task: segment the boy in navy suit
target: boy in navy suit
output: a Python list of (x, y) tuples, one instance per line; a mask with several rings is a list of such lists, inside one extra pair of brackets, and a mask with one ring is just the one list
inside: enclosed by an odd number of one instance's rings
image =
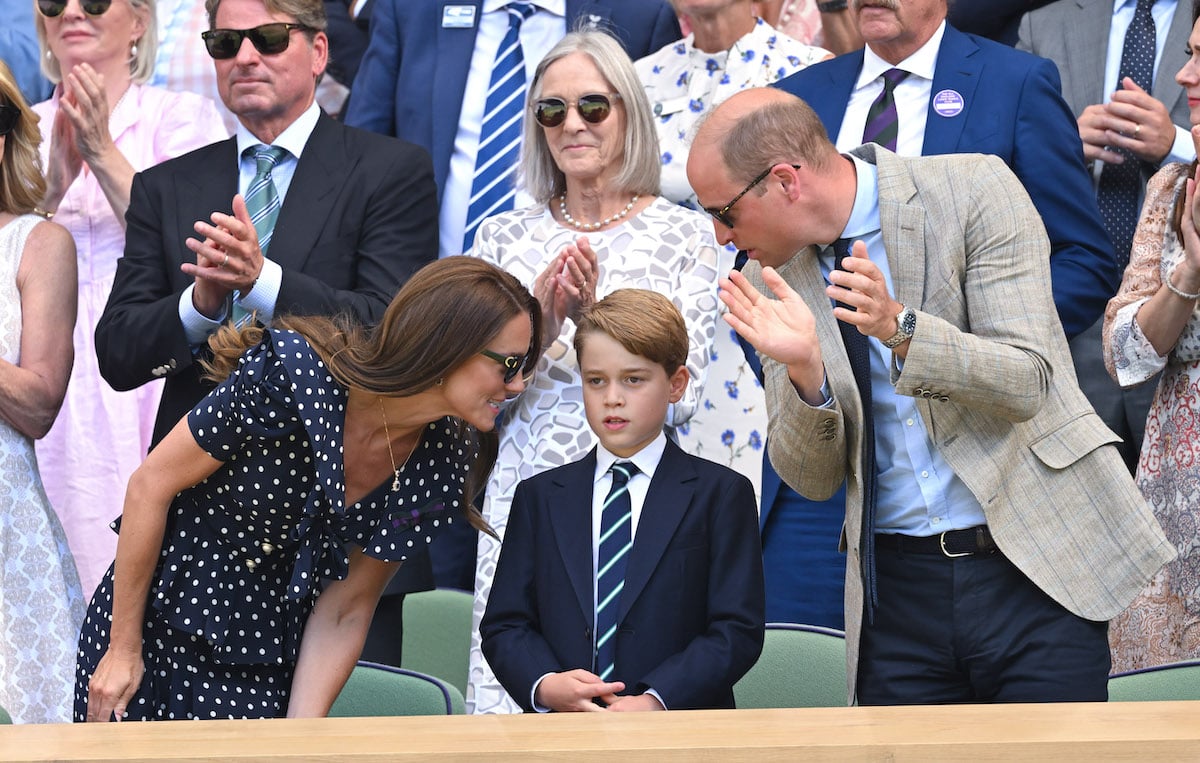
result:
[(753, 666), (763, 646), (764, 590), (755, 499), (750, 481), (727, 468), (684, 453), (663, 434), (669, 404), (679, 400), (687, 382), (688, 337), (682, 316), (667, 297), (645, 290), (624, 288), (588, 308), (579, 319), (575, 340), (588, 422), (601, 444), (581, 460), (522, 481), (516, 491), (487, 609), (480, 625), (483, 653), (503, 686), (526, 711), (645, 710), (734, 707), (732, 686)]

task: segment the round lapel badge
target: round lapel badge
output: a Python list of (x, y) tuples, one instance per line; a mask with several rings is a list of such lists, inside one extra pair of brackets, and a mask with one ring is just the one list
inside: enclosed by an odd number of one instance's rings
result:
[(963, 111), (965, 104), (963, 97), (957, 91), (950, 89), (946, 89), (937, 93), (933, 96), (932, 103), (934, 111), (939, 115), (943, 117), (954, 117), (958, 115)]

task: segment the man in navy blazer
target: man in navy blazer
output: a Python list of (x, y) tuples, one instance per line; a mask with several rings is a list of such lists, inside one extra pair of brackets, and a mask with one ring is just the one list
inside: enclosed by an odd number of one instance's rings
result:
[[(615, 710), (733, 708), (733, 685), (753, 666), (762, 648), (764, 629), (764, 593), (753, 489), (746, 477), (715, 463), (685, 453), (662, 433), (669, 402), (677, 402), (687, 384), (687, 335), (682, 316), (666, 297), (643, 289), (619, 289), (595, 305), (580, 318), (575, 341), (584, 383), (583, 394), (588, 421), (601, 443), (581, 460), (542, 473), (518, 484), (486, 610), (480, 626), (483, 652), (501, 684), (524, 710), (595, 710), (594, 700)], [(626, 519), (633, 528), (622, 587), (616, 587), (604, 555), (608, 504), (614, 501), (609, 474), (619, 463), (633, 464)], [(607, 590), (619, 590), (615, 625), (599, 616)], [(612, 629), (615, 652), (605, 655), (605, 623)]]
[[(895, 66), (916, 52), (945, 28), (936, 57), (921, 154), (984, 153), (999, 156), (1020, 179), (1043, 220), (1051, 242), (1051, 280), (1056, 309), (1069, 339), (1095, 323), (1120, 281), (1110, 241), (1101, 221), (1074, 117), (1062, 97), (1060, 79), (1055, 64), (989, 40), (965, 34), (944, 23), (947, 0), (898, 0), (898, 11), (871, 6), (871, 0), (853, 0), (860, 28), (873, 53)], [(803, 99), (817, 112), (831, 138), (843, 152), (853, 147), (838, 139), (845, 113), (865, 61), (863, 49), (810, 67), (775, 84)], [(905, 127), (901, 119), (901, 145)]]
[[(451, 171), (451, 162), (481, 18), (495, 3), (488, 0), (374, 0), (370, 24), (371, 37), (354, 82), (346, 112), (347, 124), (402, 138), (426, 148), (431, 154), (440, 201)], [(596, 25), (613, 33), (635, 61), (681, 37), (676, 16), (664, 0), (535, 0), (539, 8), (554, 7), (563, 23), (558, 38), (579, 24)], [(453, 225), (443, 225), (441, 255), (458, 254), (462, 239), (455, 239)], [(467, 213), (464, 207), (457, 225), (461, 229)], [(526, 59), (527, 71), (538, 62)]]

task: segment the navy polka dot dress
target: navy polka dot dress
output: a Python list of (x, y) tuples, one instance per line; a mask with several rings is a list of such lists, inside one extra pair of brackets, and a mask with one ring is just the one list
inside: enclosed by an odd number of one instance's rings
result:
[[(386, 561), (399, 561), (431, 542), (441, 529), (462, 514), (464, 482), (476, 443), (469, 428), (450, 417), (431, 423), (401, 474), (401, 489), (392, 492), (392, 476), (357, 504), (345, 506), (342, 444), (346, 394), (305, 339), (292, 331), (267, 331), (261, 344), (247, 351), (235, 372), (188, 415), (188, 423), (200, 447), (225, 464), (201, 483), (180, 493), (170, 507), (160, 564), (149, 594), (143, 642), (146, 673), (128, 712), (128, 719), (231, 718), (283, 716), (304, 624), (326, 579), (341, 579), (347, 574), (349, 544), (361, 547), (367, 555)], [(80, 635), (74, 713), (77, 722), (86, 718), (87, 684), (107, 646), (112, 604), (111, 567), (93, 598)]]

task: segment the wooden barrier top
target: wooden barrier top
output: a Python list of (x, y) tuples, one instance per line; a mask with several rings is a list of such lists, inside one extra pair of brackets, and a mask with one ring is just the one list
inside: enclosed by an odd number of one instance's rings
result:
[(1200, 761), (1200, 702), (1122, 702), (1112, 703), (983, 705), (755, 710), (683, 711), (664, 713), (355, 718), (292, 720), (190, 721), (81, 725), (61, 724), (0, 726), (0, 759), (39, 761), (351, 761), (550, 761), (712, 761), (761, 763), (765, 760), (839, 761), (854, 760), (925, 761), (1003, 760)]

